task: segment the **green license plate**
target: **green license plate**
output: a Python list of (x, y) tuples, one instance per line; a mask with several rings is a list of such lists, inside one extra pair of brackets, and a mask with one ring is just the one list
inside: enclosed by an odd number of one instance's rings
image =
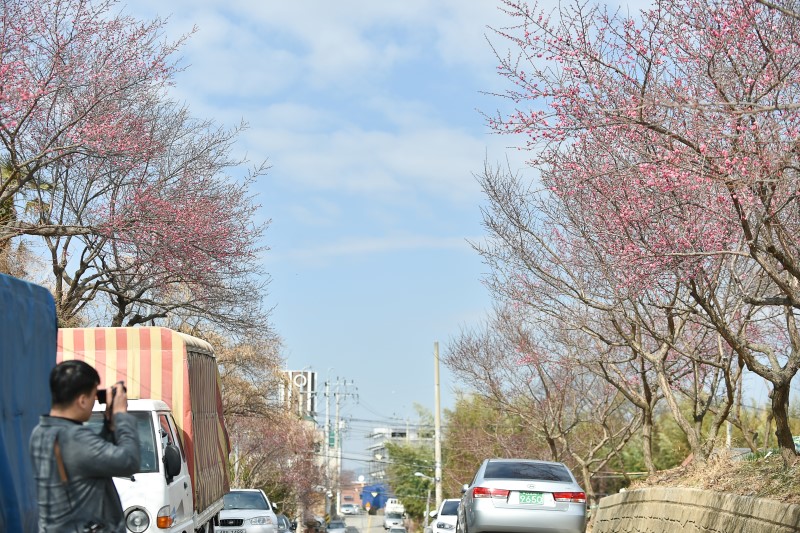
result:
[(543, 504), (543, 494), (535, 492), (520, 492), (519, 497), (519, 504)]

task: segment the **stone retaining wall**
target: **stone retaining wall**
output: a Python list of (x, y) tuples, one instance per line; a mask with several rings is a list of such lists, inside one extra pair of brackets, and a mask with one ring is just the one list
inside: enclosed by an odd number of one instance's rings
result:
[(785, 533), (800, 531), (800, 505), (783, 504), (773, 500), (754, 498), (695, 489), (675, 488), (648, 488), (623, 492), (601, 499), (594, 521), (593, 533)]

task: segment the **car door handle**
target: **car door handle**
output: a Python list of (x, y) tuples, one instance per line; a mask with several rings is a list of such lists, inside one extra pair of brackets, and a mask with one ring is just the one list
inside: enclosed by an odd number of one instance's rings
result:
[(184, 488), (187, 489), (188, 489), (188, 486), (187, 482), (184, 482)]

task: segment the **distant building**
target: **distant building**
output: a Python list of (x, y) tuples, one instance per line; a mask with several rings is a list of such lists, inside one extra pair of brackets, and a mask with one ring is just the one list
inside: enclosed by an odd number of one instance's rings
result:
[(390, 442), (400, 444), (433, 446), (433, 428), (420, 428), (412, 426), (374, 428), (372, 432), (368, 437), (374, 441), (367, 447), (370, 455), (369, 471), (370, 481), (375, 482), (385, 481), (387, 476), (386, 467), (389, 459), (386, 445)]
[(280, 386), (279, 393), (279, 401), (301, 417), (316, 417), (316, 399), (317, 393), (316, 389), (317, 379), (316, 372), (302, 370), (300, 371), (284, 371), (284, 378)]

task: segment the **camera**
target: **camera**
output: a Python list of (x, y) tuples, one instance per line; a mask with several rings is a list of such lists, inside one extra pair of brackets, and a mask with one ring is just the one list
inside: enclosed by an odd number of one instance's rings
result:
[[(107, 393), (107, 389), (98, 389), (96, 397), (98, 402), (102, 404), (106, 404), (110, 402), (108, 402)], [(114, 398), (116, 394), (116, 384), (112, 390), (112, 394), (111, 403), (113, 403)], [(124, 382), (121, 381), (116, 383), (118, 384), (122, 384), (124, 392), (128, 392)]]

